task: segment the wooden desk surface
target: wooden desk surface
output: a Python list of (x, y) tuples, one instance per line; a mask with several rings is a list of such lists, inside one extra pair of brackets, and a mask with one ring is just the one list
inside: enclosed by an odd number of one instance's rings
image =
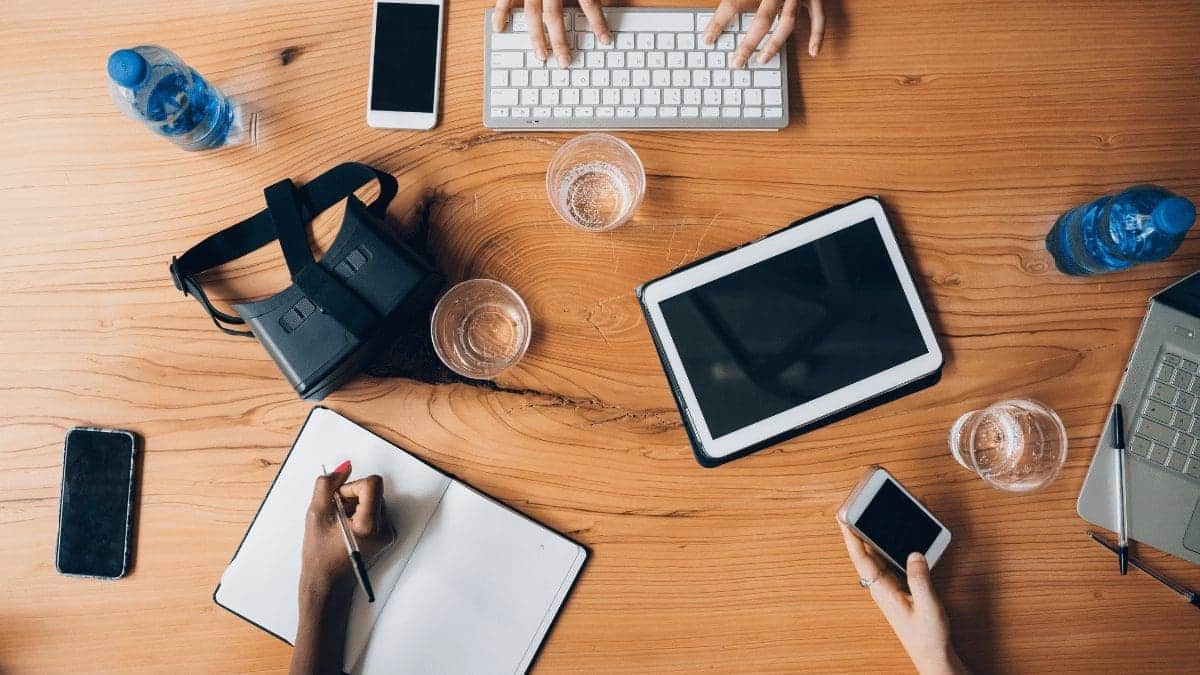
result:
[[(261, 188), (283, 176), (304, 180), (343, 160), (365, 161), (397, 173), (404, 187), (390, 214), (403, 224), (427, 207), (439, 262), (454, 279), (486, 275), (507, 281), (528, 300), (538, 331), (527, 359), (492, 389), (359, 379), (326, 403), (508, 503), (589, 545), (595, 555), (536, 663), (539, 671), (906, 671), (910, 663), (854, 575), (834, 523), (835, 510), (866, 464), (883, 463), (926, 500), (954, 531), (954, 545), (935, 575), (965, 659), (978, 671), (1194, 670), (1200, 652), (1198, 612), (1139, 573), (1119, 579), (1112, 558), (1087, 541), (1073, 504), (1150, 293), (1198, 266), (1200, 247), (1193, 237), (1169, 262), (1096, 279), (1072, 279), (1056, 273), (1042, 238), (1057, 215), (1077, 203), (1139, 181), (1153, 181), (1200, 198), (1200, 6), (1193, 2), (832, 2), (825, 50), (817, 61), (792, 53), (792, 125), (782, 133), (625, 133), (646, 164), (649, 195), (631, 225), (604, 236), (576, 232), (557, 221), (543, 194), (543, 172), (563, 134), (497, 134), (481, 127), (481, 28), (486, 0), (450, 2), (443, 121), (432, 133), (372, 130), (363, 122), (370, 13), (369, 0), (216, 0), (204, 3), (12, 1), (5, 3), (0, 30), (0, 310), (0, 526), (0, 672), (279, 671), (289, 648), (214, 606), (210, 594), (307, 411), (256, 343), (224, 336), (166, 278), (167, 261), (204, 236), (262, 208)], [(695, 464), (631, 290), (638, 284), (696, 258), (767, 233), (802, 215), (866, 194), (885, 197), (948, 357), (939, 386), (713, 471)], [(61, 577), (53, 566), (63, 434), (77, 423), (130, 428), (146, 439), (136, 568), (115, 584)], [(210, 79), (265, 111), (259, 145), (201, 155), (184, 154), (120, 116), (107, 97), (104, 62), (111, 49), (146, 42), (166, 44)], [(1010, 394), (1038, 397), (1063, 414), (1072, 444), (1066, 471), (1050, 489), (1028, 497), (999, 493), (955, 464), (944, 443), (956, 415)], [(272, 248), (235, 267), (230, 292), (284, 284), (278, 254)], [(1145, 557), (1184, 581), (1200, 587), (1200, 569), (1143, 549)]]

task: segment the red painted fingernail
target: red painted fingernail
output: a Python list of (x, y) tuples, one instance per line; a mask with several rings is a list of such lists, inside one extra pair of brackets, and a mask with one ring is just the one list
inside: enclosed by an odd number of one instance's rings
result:
[(340, 474), (348, 472), (351, 467), (351, 460), (345, 460), (334, 469), (333, 473)]

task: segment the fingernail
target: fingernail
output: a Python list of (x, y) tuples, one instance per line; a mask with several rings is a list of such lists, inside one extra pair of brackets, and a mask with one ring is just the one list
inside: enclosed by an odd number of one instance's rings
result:
[(759, 55), (758, 60), (760, 64), (766, 64), (769, 60), (765, 53), (763, 53)]
[(908, 563), (920, 562), (924, 562), (924, 557), (921, 553), (917, 552), (912, 552), (908, 557)]
[(819, 47), (815, 45), (811, 45), (809, 49), (810, 57), (814, 57), (818, 56), (819, 51)]
[(345, 460), (340, 464), (336, 467), (332, 473), (339, 474), (348, 472), (351, 467), (351, 460)]
[(568, 68), (570, 64), (570, 59), (562, 56), (560, 56), (556, 59), (562, 68)]
[(613, 40), (612, 36), (609, 34), (603, 34), (600, 38), (601, 42), (606, 45), (612, 44)]
[(734, 58), (733, 62), (734, 68), (744, 68), (746, 64), (746, 60), (739, 56)]
[(538, 60), (545, 61), (547, 57), (546, 50), (540, 47), (535, 50), (535, 54)]

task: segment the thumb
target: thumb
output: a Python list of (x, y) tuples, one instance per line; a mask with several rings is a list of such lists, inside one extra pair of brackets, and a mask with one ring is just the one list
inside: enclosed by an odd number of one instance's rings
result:
[(931, 581), (930, 572), (926, 559), (922, 554), (915, 552), (910, 554), (907, 560), (907, 579), (914, 604), (918, 610), (937, 610), (940, 605)]

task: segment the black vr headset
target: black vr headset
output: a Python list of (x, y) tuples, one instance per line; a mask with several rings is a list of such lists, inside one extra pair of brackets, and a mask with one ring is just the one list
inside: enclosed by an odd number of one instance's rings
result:
[[(265, 189), (267, 209), (207, 238), (171, 262), (170, 274), (176, 288), (198, 301), (223, 333), (258, 338), (302, 399), (320, 400), (364, 368), (381, 348), (386, 347), (409, 321), (428, 321), (428, 313), (445, 280), (422, 257), (381, 231), (387, 207), (397, 193), (397, 181), (390, 175), (360, 163), (346, 163), (329, 170), (299, 189), (287, 178)], [(278, 238), (293, 284), (265, 300), (232, 305), (237, 317), (214, 308), (197, 278), (201, 273), (241, 257)], [(345, 216), (335, 240), (319, 261), (315, 260), (308, 241), (307, 224), (314, 216), (346, 198)], [(380, 183), (380, 196), (366, 206), (352, 192), (374, 179)], [(244, 325), (249, 331), (232, 329), (229, 325)]]

